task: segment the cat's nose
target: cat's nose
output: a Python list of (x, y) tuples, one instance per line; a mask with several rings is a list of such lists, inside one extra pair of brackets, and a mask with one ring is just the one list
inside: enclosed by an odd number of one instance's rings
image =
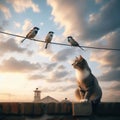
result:
[(74, 63), (71, 64), (74, 65)]

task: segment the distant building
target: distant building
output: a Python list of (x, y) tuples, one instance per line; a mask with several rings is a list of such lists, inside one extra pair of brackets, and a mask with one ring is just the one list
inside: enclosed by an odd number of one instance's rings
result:
[(37, 87), (35, 91), (34, 89), (34, 102), (41, 103), (52, 103), (50, 102), (58, 103), (59, 101), (49, 96), (47, 96), (41, 99), (41, 92), (40, 89), (39, 91)]
[(52, 103), (50, 102), (58, 103), (59, 101), (49, 96), (47, 96), (40, 100), (41, 103)]
[(60, 102), (64, 102), (67, 103), (72, 102), (66, 98)]

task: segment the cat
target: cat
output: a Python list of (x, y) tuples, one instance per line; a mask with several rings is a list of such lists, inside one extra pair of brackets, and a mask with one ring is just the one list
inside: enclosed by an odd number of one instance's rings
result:
[(102, 92), (101, 87), (100, 87), (96, 78), (92, 73), (90, 67), (88, 65), (87, 61), (80, 55), (81, 56), (77, 57), (76, 58), (73, 64), (72, 64), (76, 71), (77, 79), (78, 88), (76, 89), (75, 94), (76, 96), (80, 102), (92, 102), (94, 104), (98, 104), (100, 101), (102, 96)]

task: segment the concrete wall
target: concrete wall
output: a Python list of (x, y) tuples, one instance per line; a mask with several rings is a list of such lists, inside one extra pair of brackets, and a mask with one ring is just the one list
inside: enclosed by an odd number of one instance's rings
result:
[[(40, 103), (0, 103), (0, 115), (19, 115), (36, 116), (40, 116), (45, 114), (50, 115), (72, 115), (72, 103), (50, 103), (46, 104)], [(100, 103), (97, 108), (93, 113), (93, 114), (100, 115), (112, 115), (117, 116), (115, 115), (120, 115), (120, 103)]]

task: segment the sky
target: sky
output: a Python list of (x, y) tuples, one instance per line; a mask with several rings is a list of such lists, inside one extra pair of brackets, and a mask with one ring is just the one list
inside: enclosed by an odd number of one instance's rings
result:
[[(86, 47), (85, 52), (78, 48), (57, 45), (49, 44), (48, 49), (44, 49), (46, 43), (40, 43), (29, 40), (27, 40), (22, 44), (20, 44), (21, 38), (5, 35), (0, 33), (0, 101), (18, 101), (22, 102), (26, 101), (31, 102), (34, 98), (34, 93), (35, 87), (42, 91), (41, 95), (41, 99), (48, 95), (60, 101), (67, 97), (70, 101), (76, 101), (75, 97), (74, 92), (77, 87), (76, 79), (75, 70), (71, 65), (76, 56), (82, 55), (87, 61), (93, 73), (97, 78), (103, 92), (102, 101), (113, 102), (120, 102), (120, 55), (119, 51), (111, 51), (88, 49)], [(24, 36), (35, 26), (39, 27), (40, 29), (35, 39), (44, 40), (46, 35), (50, 31), (54, 31), (53, 42), (58, 42), (68, 44), (66, 39), (69, 35), (73, 36), (76, 41), (81, 45), (93, 46), (97, 47), (120, 48), (120, 17), (119, 13), (120, 9), (120, 0), (0, 0), (0, 31), (3, 31)]]

